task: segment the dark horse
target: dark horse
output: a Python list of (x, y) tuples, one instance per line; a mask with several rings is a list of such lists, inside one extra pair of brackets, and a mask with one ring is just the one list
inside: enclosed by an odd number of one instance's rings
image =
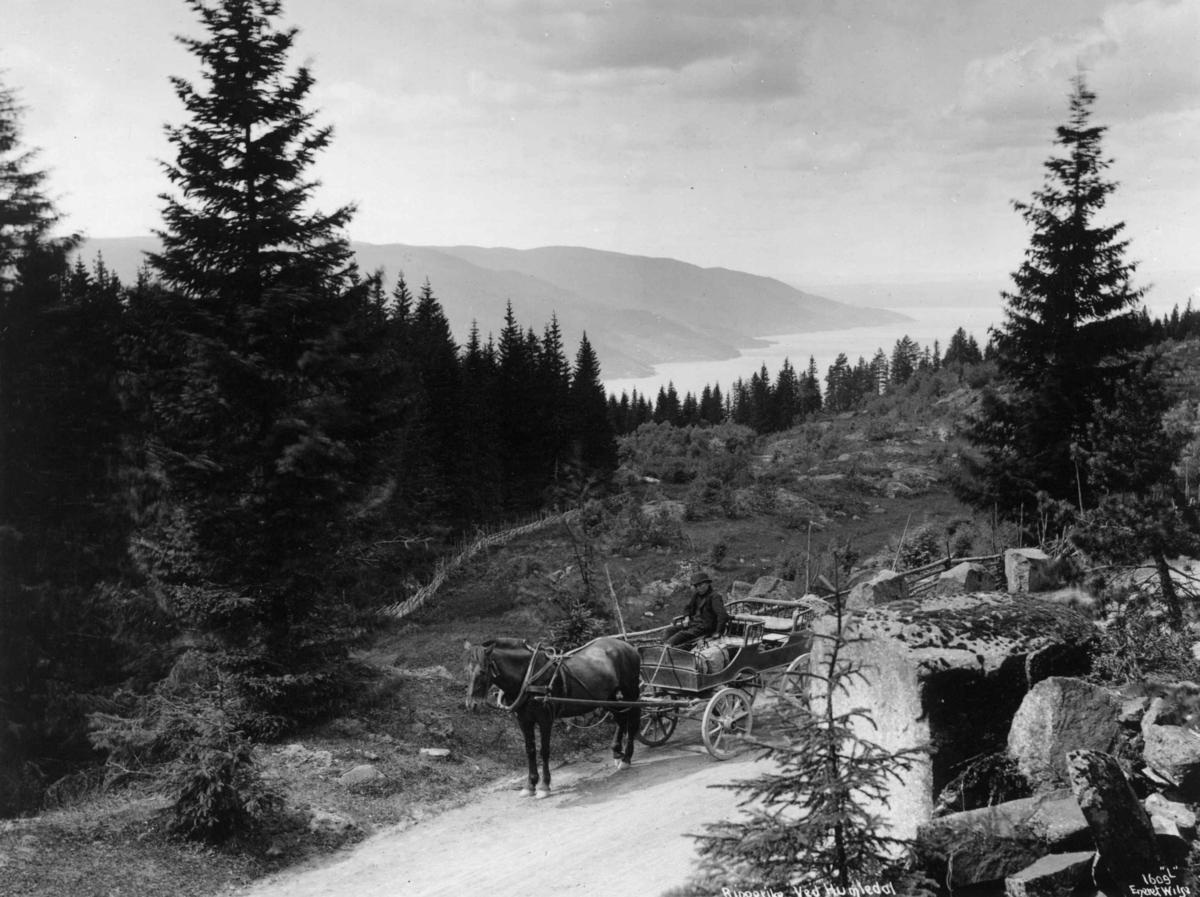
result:
[[(547, 797), (550, 791), (549, 746), (553, 719), (585, 714), (595, 709), (597, 701), (638, 701), (640, 689), (640, 658), (637, 649), (619, 639), (602, 637), (561, 656), (540, 645), (535, 647), (520, 639), (493, 639), (474, 646), (466, 641), (467, 709), (473, 709), (485, 701), (493, 684), (502, 691), (504, 704), (516, 717), (524, 736), (529, 769), (529, 783), (521, 795)], [(640, 720), (640, 707), (611, 708), (618, 727), (611, 746), (617, 768), (628, 769)], [(541, 731), (542, 780), (540, 786), (534, 737), (535, 724)], [(544, 701), (543, 696), (573, 700), (569, 702)]]

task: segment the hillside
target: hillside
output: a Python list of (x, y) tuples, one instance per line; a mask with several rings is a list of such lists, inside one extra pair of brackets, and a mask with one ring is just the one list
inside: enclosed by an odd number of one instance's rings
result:
[[(686, 564), (704, 563), (723, 591), (768, 574), (798, 581), (828, 570), (830, 546), (851, 546), (865, 570), (874, 554), (893, 559), (900, 535), (928, 524), (940, 530), (967, 512), (945, 489), (944, 476), (954, 454), (954, 423), (973, 395), (949, 384), (890, 407), (894, 417), (864, 413), (812, 421), (787, 433), (757, 439), (744, 428), (728, 426), (670, 450), (665, 443), (694, 436), (665, 427), (641, 440), (625, 440), (621, 495), (589, 503), (572, 529), (557, 524), (472, 556), (418, 613), (377, 630), (358, 656), (376, 677), (333, 720), (255, 749), (268, 782), (284, 796), (284, 812), (265, 828), (214, 849), (172, 840), (160, 813), (166, 802), (137, 775), (123, 787), (104, 788), (101, 772), (81, 773), (56, 791), (48, 813), (0, 824), (0, 859), (13, 894), (121, 893), (126, 895), (209, 894), (236, 892), (265, 876), (330, 856), (378, 832), (415, 824), (520, 778), (524, 764), (519, 730), (501, 713), (470, 714), (463, 708), (462, 644), (493, 636), (547, 639), (575, 600), (592, 590), (598, 625), (608, 633), (618, 629), (607, 584), (610, 577), (629, 630), (666, 625), (687, 599)], [(582, 730), (559, 726), (554, 737), (555, 761), (593, 757), (612, 734), (607, 726)], [(382, 776), (356, 784), (346, 774), (367, 764)], [(993, 531), (974, 527), (969, 535), (990, 548)], [(421, 753), (428, 749), (450, 750), (445, 760)], [(639, 745), (635, 758), (651, 759), (652, 750)], [(724, 479), (713, 489), (709, 475), (720, 472)], [(581, 575), (580, 558), (589, 572), (589, 587)]]
[[(598, 353), (606, 378), (646, 376), (657, 363), (735, 358), (743, 349), (765, 344), (756, 338), (772, 334), (811, 332), (902, 321), (905, 317), (889, 311), (847, 305), (802, 291), (771, 278), (718, 268), (704, 268), (676, 261), (569, 247), (552, 247), (530, 250), (469, 247), (428, 247), (352, 243), (361, 270), (384, 269), (390, 287), (401, 270), (413, 292), (428, 278), (449, 320), (456, 339), (464, 343), (474, 321), (484, 335), (500, 331), (508, 301), (521, 325), (539, 330), (556, 314), (567, 346), (573, 351), (584, 331)], [(155, 238), (100, 238), (86, 242), (80, 252), (88, 262), (98, 253), (123, 280), (131, 282), (146, 252), (158, 247)]]

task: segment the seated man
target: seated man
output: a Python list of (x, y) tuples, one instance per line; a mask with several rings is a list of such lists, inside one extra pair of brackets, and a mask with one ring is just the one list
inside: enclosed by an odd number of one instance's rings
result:
[(700, 638), (711, 635), (723, 636), (729, 619), (722, 599), (712, 588), (712, 582), (709, 575), (700, 570), (691, 577), (691, 584), (694, 591), (682, 617), (675, 618), (674, 624), (665, 631), (663, 639), (665, 644), (675, 647), (686, 647)]

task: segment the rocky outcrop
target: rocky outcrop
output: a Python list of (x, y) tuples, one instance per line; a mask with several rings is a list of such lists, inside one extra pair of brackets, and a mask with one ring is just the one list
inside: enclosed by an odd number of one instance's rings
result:
[(1005, 573), (1007, 584), (1007, 589), (1010, 594), (1026, 594), (1040, 592), (1053, 588), (1054, 584), (1050, 557), (1041, 549), (1024, 548), (1007, 550), (1004, 554)]
[(1088, 880), (1095, 855), (1092, 850), (1062, 854), (1053, 854), (1044, 856), (1028, 867), (1004, 879), (1006, 897), (1058, 897), (1069, 894)]
[(970, 562), (963, 562), (940, 574), (935, 582), (933, 589), (935, 594), (952, 595), (991, 591), (996, 587), (991, 575), (981, 564)]
[(1175, 785), (1187, 800), (1200, 801), (1200, 734), (1190, 726), (1178, 724), (1180, 720), (1179, 711), (1175, 710), (1169, 697), (1155, 697), (1141, 721), (1141, 730), (1144, 742), (1143, 757), (1148, 767)]
[(1113, 756), (1096, 751), (1080, 750), (1068, 754), (1068, 770), (1073, 791), (1091, 831), (1100, 864), (1114, 881), (1121, 883), (1138, 882), (1142, 875), (1158, 871), (1163, 865), (1163, 858), (1158, 848), (1154, 829), (1149, 816), (1137, 798)]
[(794, 582), (790, 582), (774, 576), (762, 576), (756, 580), (746, 597), (751, 600), (761, 598), (773, 600), (797, 600), (804, 590)]
[(907, 599), (909, 595), (907, 581), (904, 576), (885, 569), (876, 574), (869, 580), (853, 587), (847, 600), (847, 608), (853, 610), (868, 608), (896, 600)]
[[(841, 650), (840, 657), (861, 665), (866, 680), (852, 682), (834, 701), (836, 713), (866, 707), (877, 729), (862, 721), (860, 734), (890, 751), (930, 744), (936, 747), (891, 790), (888, 807), (878, 809), (897, 837), (912, 837), (918, 825), (931, 817), (935, 797), (969, 759), (978, 755), (981, 743), (1003, 744), (1011, 721), (1030, 686), (1049, 676), (1078, 674), (1086, 670), (1095, 629), (1088, 619), (1059, 606), (1001, 594), (990, 593), (960, 596), (934, 596), (923, 601), (899, 600), (847, 615), (844, 634), (852, 641)], [(818, 671), (828, 656), (830, 639), (817, 637), (812, 646), (812, 665)], [(825, 616), (813, 625), (817, 635), (831, 635), (837, 627), (833, 616)]]
[(921, 826), (917, 838), (917, 853), (936, 878), (952, 889), (999, 880), (1021, 872), (1046, 854), (1092, 850), (1092, 841), (1087, 821), (1069, 790), (1064, 790), (941, 817)]
[(1008, 739), (1008, 753), (1014, 759), (1019, 770), (1037, 791), (1068, 786), (1067, 751), (1083, 749), (1111, 752), (1117, 744), (1121, 729), (1118, 719), (1121, 710), (1119, 700), (1109, 691), (1075, 678), (1051, 677), (1036, 684), (1024, 698), (1011, 724)]

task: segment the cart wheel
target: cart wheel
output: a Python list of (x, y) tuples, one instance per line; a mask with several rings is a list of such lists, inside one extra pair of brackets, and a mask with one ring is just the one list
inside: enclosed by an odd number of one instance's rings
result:
[(810, 657), (808, 653), (801, 655), (791, 662), (779, 678), (776, 688), (781, 695), (803, 703), (807, 697), (807, 680)]
[(651, 747), (661, 745), (667, 742), (675, 730), (678, 720), (678, 714), (673, 710), (648, 710), (643, 708), (639, 730), (636, 734), (636, 739), (643, 744)]
[(706, 707), (702, 723), (702, 739), (709, 753), (718, 760), (730, 759), (736, 753), (739, 737), (750, 735), (752, 724), (752, 699), (742, 690), (735, 688), (723, 688), (715, 694)]

